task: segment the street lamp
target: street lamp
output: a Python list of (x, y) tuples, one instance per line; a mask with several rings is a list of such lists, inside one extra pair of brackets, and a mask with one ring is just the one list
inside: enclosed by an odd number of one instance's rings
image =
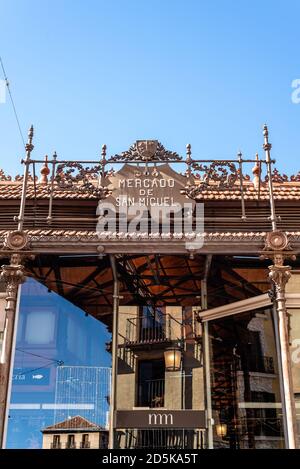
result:
[(179, 345), (175, 345), (171, 347), (166, 349), (164, 353), (165, 365), (165, 370), (168, 371), (180, 371), (181, 367), (181, 363), (182, 355), (181, 347)]
[(220, 423), (216, 425), (216, 430), (217, 436), (221, 438), (226, 437), (227, 433), (227, 424), (223, 423)]

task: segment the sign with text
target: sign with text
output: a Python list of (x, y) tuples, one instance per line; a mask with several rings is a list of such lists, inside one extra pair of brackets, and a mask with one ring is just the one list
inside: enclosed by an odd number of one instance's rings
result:
[(133, 428), (137, 429), (142, 428), (144, 429), (149, 428), (174, 428), (178, 429), (183, 428), (187, 429), (190, 428), (206, 428), (206, 412), (203, 410), (169, 410), (161, 408), (151, 408), (153, 409), (129, 410), (117, 410), (115, 416), (115, 428)]
[(187, 200), (185, 196), (180, 193), (185, 188), (186, 182), (186, 178), (176, 172), (167, 164), (163, 164), (157, 167), (147, 168), (146, 171), (137, 166), (126, 164), (110, 178), (110, 184), (109, 188), (113, 191), (111, 197), (108, 201), (115, 201), (116, 207), (138, 207), (148, 209), (151, 207), (166, 207), (181, 208)]
[(14, 368), (13, 379), (13, 385), (28, 385), (41, 386), (48, 385), (50, 381), (50, 369), (45, 368), (36, 370), (32, 370), (31, 368)]

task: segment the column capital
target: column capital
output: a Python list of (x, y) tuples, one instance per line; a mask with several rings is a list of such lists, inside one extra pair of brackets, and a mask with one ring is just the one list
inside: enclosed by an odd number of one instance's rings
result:
[(1, 266), (0, 279), (3, 280), (6, 286), (6, 307), (5, 309), (7, 314), (14, 314), (15, 310), (16, 296), (17, 296), (18, 286), (25, 281), (24, 267), (22, 263), (23, 256), (19, 253), (15, 253), (11, 255), (10, 264)]
[(17, 285), (24, 282), (25, 278), (24, 271), (24, 267), (22, 264), (23, 256), (19, 253), (13, 253), (10, 258), (10, 264), (1, 266), (1, 270), (0, 277), (5, 283), (8, 287), (11, 284), (16, 284)]
[(278, 293), (284, 294), (285, 290), (285, 287), (291, 276), (291, 267), (289, 266), (274, 264), (276, 265), (273, 265), (269, 266), (269, 271), (270, 269), (269, 276), (270, 280), (273, 282)]

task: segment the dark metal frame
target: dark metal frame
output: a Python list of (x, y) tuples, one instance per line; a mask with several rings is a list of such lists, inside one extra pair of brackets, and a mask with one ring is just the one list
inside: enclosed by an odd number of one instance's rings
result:
[[(95, 220), (88, 217), (53, 217), (53, 202), (57, 191), (70, 191), (78, 193), (85, 193), (99, 200), (103, 199), (109, 195), (109, 190), (106, 185), (106, 177), (113, 176), (115, 165), (136, 164), (146, 175), (152, 166), (157, 173), (161, 163), (185, 165), (186, 169), (183, 174), (186, 178), (186, 188), (181, 192), (191, 199), (197, 199), (203, 192), (211, 189), (218, 190), (238, 190), (241, 204), (241, 217), (232, 217), (232, 220), (254, 221), (262, 219), (258, 217), (247, 217), (245, 199), (246, 188), (244, 182), (250, 179), (244, 172), (245, 164), (254, 163), (258, 169), (259, 182), (257, 190), (257, 200), (260, 201), (262, 167), (266, 169), (266, 181), (269, 187), (269, 195), (270, 215), (266, 218), (272, 222), (272, 230), (276, 229), (276, 218), (273, 191), (273, 173), (272, 166), (275, 162), (270, 156), (270, 145), (267, 139), (264, 145), (266, 153), (266, 159), (244, 159), (241, 153), (237, 154), (237, 159), (220, 160), (212, 159), (191, 159), (191, 146), (187, 144), (186, 158), (185, 160), (175, 152), (171, 152), (165, 149), (160, 142), (152, 141), (156, 143), (155, 152), (148, 157), (143, 157), (138, 149), (139, 140), (127, 151), (117, 155), (106, 158), (106, 145), (102, 146), (101, 160), (80, 160), (74, 161), (58, 160), (56, 152), (50, 160), (31, 159), (33, 131), (29, 134), (26, 157), (22, 161), (24, 168), (23, 184), (19, 214), (15, 219), (18, 224), (18, 230), (22, 232), (24, 221), (43, 221), (51, 225), (54, 219), (59, 222), (69, 221), (91, 221)], [(26, 198), (28, 182), (33, 180), (35, 203), (37, 199), (36, 177), (37, 171), (36, 165), (43, 164), (50, 176), (50, 182), (46, 186), (49, 196), (48, 217), (25, 216)], [(214, 220), (222, 220), (222, 217), (214, 217)], [(278, 174), (274, 172), (274, 179), (278, 178)]]

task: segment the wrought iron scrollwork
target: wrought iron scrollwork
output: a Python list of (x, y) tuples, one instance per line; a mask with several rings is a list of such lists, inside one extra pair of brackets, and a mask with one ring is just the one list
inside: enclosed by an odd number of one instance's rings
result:
[(202, 173), (204, 173), (202, 177), (199, 174), (199, 186), (203, 190), (209, 188), (212, 181), (214, 186), (218, 187), (220, 189), (224, 189), (233, 187), (239, 177), (239, 172), (234, 163), (220, 160), (221, 161), (214, 161), (209, 165), (194, 163), (192, 165), (193, 169)]
[[(278, 170), (275, 167), (272, 172), (272, 182), (278, 183), (289, 182), (289, 177), (285, 174), (280, 174)], [(290, 179), (290, 181), (295, 181), (298, 179), (292, 179), (297, 177), (295, 176), (291, 176)], [(265, 176), (265, 182), (268, 182), (268, 176)]]
[(132, 162), (136, 161), (155, 162), (182, 161), (182, 157), (178, 155), (178, 153), (167, 150), (164, 147), (161, 143), (155, 140), (146, 140), (144, 141), (137, 141), (126, 151), (115, 155), (110, 158), (110, 162)]
[(12, 177), (8, 175), (6, 175), (4, 171), (1, 168), (0, 171), (0, 181), (11, 181), (12, 179)]
[(66, 190), (75, 191), (79, 193), (88, 193), (96, 196), (100, 198), (103, 198), (107, 196), (109, 192), (107, 188), (98, 185), (97, 182), (102, 171), (102, 165), (100, 164), (93, 167), (85, 167), (81, 164), (76, 162), (58, 164), (55, 176), (55, 181), (60, 190)]

